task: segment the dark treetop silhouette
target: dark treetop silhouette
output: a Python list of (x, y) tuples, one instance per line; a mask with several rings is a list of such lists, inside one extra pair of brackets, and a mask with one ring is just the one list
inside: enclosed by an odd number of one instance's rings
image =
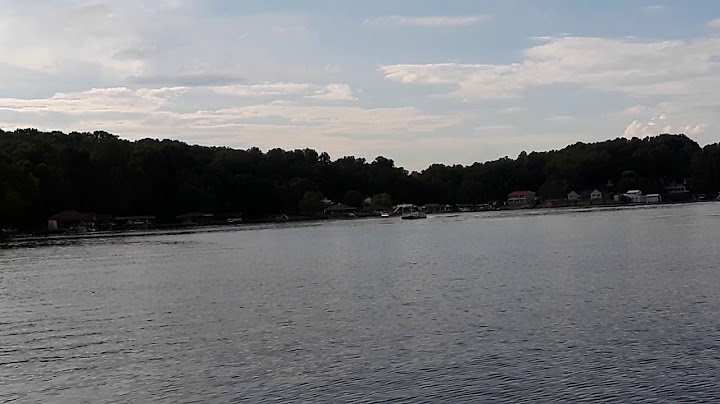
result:
[(24, 129), (11, 132), (0, 131), (0, 228), (39, 229), (46, 225), (49, 216), (64, 210), (116, 215), (152, 214), (162, 221), (190, 211), (214, 213), (242, 212), (246, 218), (261, 218), (271, 214), (299, 212), (305, 214), (320, 212), (324, 206), (320, 201), (325, 198), (355, 206), (368, 197), (375, 203), (458, 204), (505, 200), (509, 192), (520, 189), (537, 190), (540, 198), (563, 198), (566, 192), (599, 189), (605, 192), (622, 192), (636, 187), (646, 192), (661, 192), (665, 183), (685, 180), (691, 192), (711, 193), (720, 189), (720, 144), (702, 147), (684, 135), (664, 135), (642, 139), (616, 139), (592, 144), (578, 143), (557, 151), (522, 153), (515, 159), (507, 158), (467, 166), (434, 164), (421, 172), (409, 172), (385, 157), (377, 157), (372, 161), (350, 156), (332, 161), (328, 154), (309, 149), (288, 151), (273, 149), (264, 153), (257, 148), (239, 150), (223, 147), (192, 146), (179, 141), (146, 139), (132, 142), (105, 132), (79, 133), (42, 132), (34, 129)]

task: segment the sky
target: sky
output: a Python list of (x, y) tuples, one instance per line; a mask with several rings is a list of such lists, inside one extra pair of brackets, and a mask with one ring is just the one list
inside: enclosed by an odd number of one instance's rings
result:
[(314, 0), (257, 1), (201, 0), (0, 0), (0, 129), (35, 128), (43, 130), (111, 132), (125, 139), (166, 138), (196, 144), (245, 148), (312, 148), (337, 158), (352, 155), (370, 160), (382, 155), (411, 170), (421, 170), (433, 163), (470, 164), (525, 152), (558, 149), (574, 143), (682, 132), (702, 145), (720, 142), (720, 1), (580, 0)]

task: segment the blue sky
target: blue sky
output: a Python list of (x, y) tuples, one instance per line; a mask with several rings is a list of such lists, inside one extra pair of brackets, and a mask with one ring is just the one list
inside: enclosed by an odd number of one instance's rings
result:
[(662, 133), (684, 133), (703, 144), (720, 142), (720, 29), (720, 3), (716, 0), (672, 1), (621, 0), (383, 1), (298, 1), (160, 0), (154, 1), (0, 0), (0, 111), (0, 128), (34, 127), (45, 130), (80, 131), (106, 130), (131, 140), (147, 137), (179, 139), (190, 143), (248, 148), (312, 148), (330, 153), (333, 158), (351, 155), (372, 159), (381, 154), (410, 169), (419, 171), (432, 163), (469, 164), (527, 151), (560, 148), (578, 141), (597, 141), (624, 136), (650, 136)]

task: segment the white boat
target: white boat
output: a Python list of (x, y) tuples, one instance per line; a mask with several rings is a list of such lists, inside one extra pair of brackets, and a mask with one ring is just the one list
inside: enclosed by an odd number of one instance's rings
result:
[(426, 213), (419, 211), (414, 211), (402, 215), (401, 218), (406, 220), (419, 219), (423, 219), (427, 218)]
[(381, 212), (380, 216), (383, 217), (390, 217), (390, 213), (388, 212)]

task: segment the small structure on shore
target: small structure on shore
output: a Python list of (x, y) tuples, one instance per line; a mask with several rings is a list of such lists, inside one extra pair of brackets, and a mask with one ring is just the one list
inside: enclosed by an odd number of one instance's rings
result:
[(417, 206), (413, 204), (399, 204), (395, 206), (395, 208), (392, 214), (395, 215), (400, 214), (400, 215), (412, 212), (418, 210)]
[(136, 215), (134, 216), (120, 216), (114, 217), (113, 223), (118, 226), (131, 228), (136, 227), (147, 227), (155, 223), (156, 217), (151, 215)]
[(176, 216), (176, 219), (181, 223), (186, 225), (199, 224), (207, 224), (213, 221), (215, 215), (211, 214), (207, 214), (203, 212), (189, 212)]
[(520, 207), (524, 207), (533, 206), (536, 200), (536, 196), (535, 192), (531, 191), (514, 191), (508, 195), (508, 206), (516, 208)]
[(629, 190), (623, 194), (615, 196), (616, 201), (620, 201), (621, 197), (623, 197), (631, 203), (658, 203), (662, 202), (662, 198), (660, 194), (651, 194), (643, 195), (641, 190)]
[(595, 189), (590, 193), (590, 197), (591, 201), (596, 201), (601, 200), (603, 199), (603, 195), (602, 192), (597, 189)]
[(73, 210), (63, 211), (48, 218), (48, 230), (53, 231), (76, 230), (81, 231), (94, 230), (98, 221), (98, 216), (94, 213), (83, 213)]
[(645, 203), (658, 203), (662, 202), (662, 198), (660, 194), (647, 194), (645, 197)]
[(426, 204), (425, 207), (425, 212), (433, 214), (448, 213), (452, 211), (452, 206), (448, 204), (440, 204), (435, 203), (431, 204)]
[(579, 196), (575, 191), (570, 191), (572, 192), (568, 193), (567, 198), (568, 201), (574, 202), (578, 201), (580, 197)]
[(332, 216), (345, 216), (354, 213), (357, 209), (357, 208), (347, 205), (340, 203), (331, 206), (325, 209), (324, 208), (324, 213), (328, 214)]
[(646, 199), (643, 195), (641, 190), (629, 190), (622, 195), (627, 198), (631, 203), (645, 203)]

